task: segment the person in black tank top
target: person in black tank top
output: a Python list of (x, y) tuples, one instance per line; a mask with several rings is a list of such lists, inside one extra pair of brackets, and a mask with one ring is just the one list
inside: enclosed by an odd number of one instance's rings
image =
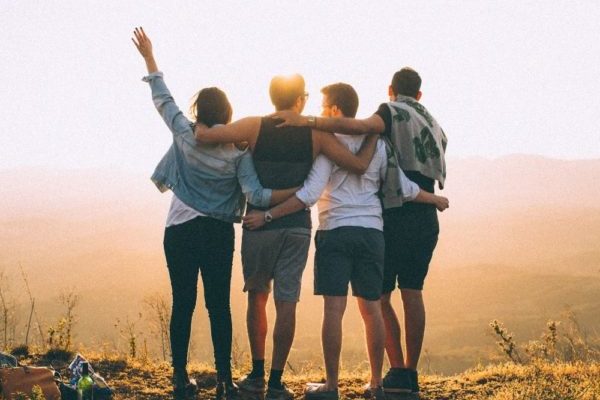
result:
[[(253, 160), (261, 185), (268, 188), (279, 189), (301, 186), (311, 170), (313, 159), (312, 130), (307, 127), (296, 127), (276, 128), (277, 121), (268, 117), (262, 117), (260, 131), (253, 152)], [(267, 230), (274, 229), (298, 227), (311, 229), (310, 210), (304, 209), (280, 219), (275, 220), (261, 228)], [(260, 208), (248, 203), (248, 210), (265, 210), (269, 208)]]

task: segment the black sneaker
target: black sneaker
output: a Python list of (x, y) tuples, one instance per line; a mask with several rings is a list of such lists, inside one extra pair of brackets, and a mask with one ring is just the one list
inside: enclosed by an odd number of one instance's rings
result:
[(415, 370), (410, 370), (409, 368), (408, 372), (411, 382), (411, 392), (414, 394), (418, 394), (420, 391), (418, 380), (418, 372)]
[(411, 375), (410, 370), (402, 368), (396, 368), (389, 370), (383, 379), (383, 387), (385, 392), (390, 394), (399, 393), (413, 393), (413, 387)]
[(176, 400), (184, 400), (192, 398), (195, 398), (198, 388), (195, 380), (188, 377), (187, 372), (183, 371), (183, 372), (174, 373), (172, 380), (173, 386), (173, 395)]
[(282, 384), (281, 388), (277, 388), (269, 386), (267, 388), (265, 400), (294, 400), (294, 392), (288, 389), (285, 384)]
[(222, 382), (217, 382), (216, 391), (216, 400), (235, 400), (239, 398), (238, 393), (238, 386), (231, 381), (226, 382), (220, 381)]
[(264, 377), (259, 377), (255, 378), (250, 375), (246, 375), (240, 379), (237, 383), (239, 389), (247, 392), (259, 394), (264, 393), (266, 384)]

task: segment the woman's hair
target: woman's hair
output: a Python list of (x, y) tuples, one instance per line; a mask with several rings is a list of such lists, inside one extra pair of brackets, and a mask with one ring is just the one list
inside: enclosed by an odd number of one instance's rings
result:
[(232, 107), (225, 93), (218, 88), (214, 87), (204, 88), (197, 93), (189, 111), (196, 122), (205, 124), (206, 126), (211, 127), (217, 124), (226, 124), (231, 121), (232, 113)]

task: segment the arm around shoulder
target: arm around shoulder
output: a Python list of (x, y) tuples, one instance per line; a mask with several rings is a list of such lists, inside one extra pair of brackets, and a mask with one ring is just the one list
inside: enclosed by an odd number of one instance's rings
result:
[(361, 148), (357, 154), (350, 152), (347, 147), (340, 143), (334, 135), (329, 133), (313, 130), (313, 137), (315, 142), (318, 147), (318, 151), (326, 156), (332, 161), (341, 167), (353, 173), (361, 175), (365, 173), (368, 168), (376, 149), (378, 137), (378, 135), (368, 135), (365, 139)]
[(226, 125), (216, 125), (210, 128), (202, 124), (197, 124), (195, 130), (195, 136), (197, 141), (204, 143), (227, 143), (248, 142), (253, 143), (254, 139), (257, 135), (260, 128), (260, 117), (247, 117)]
[(382, 119), (376, 114), (375, 114), (365, 119), (345, 118), (329, 118), (317, 117), (315, 121), (316, 128), (325, 131), (345, 134), (350, 135), (375, 134), (379, 134), (383, 133), (385, 129), (385, 125)]

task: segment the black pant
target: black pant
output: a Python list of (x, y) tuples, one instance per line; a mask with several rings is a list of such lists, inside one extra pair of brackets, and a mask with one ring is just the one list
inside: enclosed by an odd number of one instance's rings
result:
[(170, 335), (172, 355), (172, 364), (175, 369), (184, 369), (187, 363), (187, 355), (191, 329), (192, 315), (196, 304), (198, 273), (200, 271), (204, 288), (205, 305), (209, 315), (216, 367), (219, 377), (224, 379), (231, 376), (230, 367), (232, 336), (232, 326), (230, 308), (230, 289), (234, 244), (234, 235), (233, 224), (206, 217), (198, 217), (185, 223), (165, 228), (164, 245), (172, 289), (173, 304), (170, 325)]

